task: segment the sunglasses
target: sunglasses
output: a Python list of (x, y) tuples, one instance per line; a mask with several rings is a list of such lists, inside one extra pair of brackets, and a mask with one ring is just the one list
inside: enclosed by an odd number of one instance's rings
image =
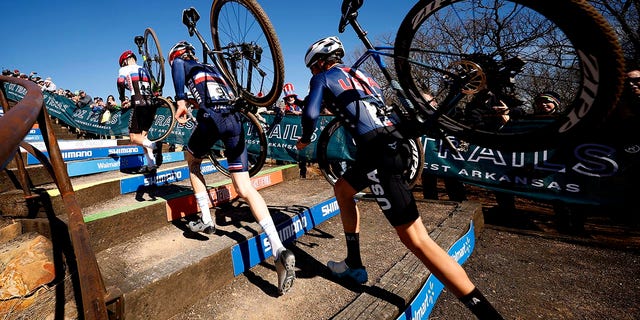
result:
[(635, 85), (639, 85), (640, 83), (640, 77), (631, 77), (627, 79), (627, 82), (630, 84)]

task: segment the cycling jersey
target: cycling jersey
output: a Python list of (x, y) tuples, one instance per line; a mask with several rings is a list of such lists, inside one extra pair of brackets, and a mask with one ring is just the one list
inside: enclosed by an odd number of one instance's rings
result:
[(136, 64), (123, 67), (120, 68), (117, 83), (120, 101), (125, 101), (125, 90), (129, 90), (131, 93), (131, 99), (133, 106), (139, 106), (148, 103), (148, 99), (152, 96), (151, 83), (149, 73), (146, 69)]
[(222, 140), (225, 147), (225, 154), (230, 172), (243, 172), (248, 171), (248, 160), (243, 127), (240, 119), (241, 115), (234, 111), (231, 101), (235, 98), (232, 91), (222, 77), (219, 71), (213, 65), (205, 65), (193, 60), (185, 60), (177, 58), (173, 61), (171, 70), (176, 96), (176, 101), (187, 99), (185, 87), (189, 90), (198, 104), (199, 108), (196, 118), (198, 124), (191, 136), (187, 145), (187, 150), (192, 153), (194, 157), (203, 158), (207, 155), (217, 140)]
[(214, 66), (202, 64), (194, 60), (185, 60), (177, 58), (173, 61), (172, 68), (172, 74), (174, 86), (176, 93), (176, 101), (186, 99), (185, 86), (196, 100), (200, 108), (210, 112), (218, 113), (222, 111), (230, 111), (232, 107), (229, 102), (235, 98), (231, 90), (219, 71)]
[(358, 139), (370, 140), (377, 132), (384, 131), (385, 127), (390, 127), (394, 124), (384, 111), (385, 106), (380, 87), (370, 75), (362, 71), (353, 69), (345, 65), (337, 65), (324, 72), (314, 75), (310, 81), (310, 94), (305, 100), (302, 122), (303, 129), (302, 142), (310, 142), (318, 118), (322, 110), (324, 101), (327, 108), (335, 115), (343, 120), (343, 124), (352, 135)]
[(415, 201), (407, 184), (402, 175), (405, 168), (404, 160), (409, 156), (408, 144), (395, 127), (395, 123), (385, 112), (386, 107), (378, 84), (370, 75), (364, 72), (352, 69), (344, 65), (336, 65), (328, 70), (315, 75), (311, 78), (309, 95), (305, 100), (301, 121), (303, 128), (301, 142), (310, 142), (318, 117), (324, 105), (336, 116), (341, 119), (344, 127), (349, 131), (356, 141), (357, 149), (354, 163), (341, 175), (354, 189), (359, 191), (369, 187), (385, 216), (394, 227), (414, 221), (419, 215)]
[(144, 68), (136, 64), (125, 66), (120, 68), (117, 80), (117, 85), (119, 96), (121, 102), (125, 100), (125, 91), (128, 90), (131, 92), (131, 102), (133, 109), (129, 122), (129, 133), (141, 133), (144, 131), (148, 131), (152, 124), (155, 114), (155, 109), (152, 105), (151, 99), (152, 95), (150, 76), (148, 71)]

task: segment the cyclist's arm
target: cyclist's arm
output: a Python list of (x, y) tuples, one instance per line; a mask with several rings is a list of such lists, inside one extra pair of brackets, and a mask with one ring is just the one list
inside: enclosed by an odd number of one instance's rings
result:
[(310, 143), (312, 135), (315, 129), (316, 123), (322, 108), (322, 104), (324, 87), (323, 82), (325, 78), (323, 74), (320, 74), (312, 77), (310, 81), (310, 89), (309, 96), (304, 99), (306, 104), (302, 111), (301, 123), (302, 127), (302, 134), (300, 141), (304, 143)]
[(185, 124), (188, 120), (188, 115), (187, 117), (188, 109), (186, 106), (185, 77), (185, 72), (184, 59), (176, 58), (173, 62), (171, 68), (172, 78), (174, 86), (175, 92), (175, 99), (177, 106), (175, 117), (180, 124)]
[(117, 78), (117, 87), (119, 96), (119, 100), (122, 102), (120, 103), (124, 102), (125, 98), (126, 82), (126, 78), (121, 75)]
[(176, 95), (175, 96), (175, 100), (177, 101), (186, 99), (185, 84), (186, 83), (185, 78), (186, 74), (185, 73), (184, 59), (176, 58), (173, 62), (171, 67), (172, 77), (173, 82)]

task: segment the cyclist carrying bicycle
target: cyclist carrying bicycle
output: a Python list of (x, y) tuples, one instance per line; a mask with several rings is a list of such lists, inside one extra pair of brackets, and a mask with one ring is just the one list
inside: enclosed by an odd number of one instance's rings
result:
[[(130, 141), (145, 148), (145, 156), (147, 165), (143, 165), (136, 173), (149, 173), (154, 172), (162, 163), (161, 143), (152, 143), (147, 137), (147, 133), (153, 122), (155, 114), (156, 108), (152, 103), (152, 91), (151, 91), (149, 71), (137, 64), (137, 59), (134, 53), (130, 50), (126, 50), (121, 55), (119, 59), (120, 70), (117, 80), (117, 87), (122, 108), (129, 108), (131, 103), (133, 108), (129, 122), (129, 129)], [(127, 90), (131, 91), (131, 97), (130, 101), (126, 100), (125, 91)]]
[(385, 216), (395, 229), (404, 245), (413, 252), (434, 275), (480, 319), (503, 319), (471, 281), (461, 266), (431, 239), (420, 217), (414, 197), (402, 175), (404, 169), (401, 153), (409, 150), (401, 150), (403, 137), (397, 130), (396, 125), (387, 114), (380, 87), (370, 74), (359, 70), (355, 70), (343, 64), (344, 49), (340, 40), (335, 36), (322, 39), (312, 44), (305, 54), (305, 63), (313, 75), (310, 81), (309, 92), (301, 119), (303, 131), (296, 146), (299, 150), (308, 146), (324, 102), (326, 107), (343, 121), (344, 126), (356, 140), (357, 150), (355, 164), (347, 170), (335, 184), (334, 191), (339, 206), (346, 239), (347, 258), (341, 262), (329, 261), (326, 265), (337, 278), (346, 278), (362, 284), (368, 282), (368, 275), (361, 258), (359, 239), (359, 213), (354, 197), (359, 191), (369, 186)]
[(224, 144), (231, 180), (236, 191), (249, 205), (253, 216), (267, 235), (275, 261), (276, 270), (278, 275), (278, 289), (280, 294), (286, 293), (291, 287), (295, 278), (295, 258), (292, 252), (283, 246), (264, 199), (251, 183), (248, 168), (248, 158), (244, 132), (239, 113), (234, 108), (235, 95), (222, 76), (220, 71), (214, 66), (197, 62), (194, 46), (185, 41), (181, 41), (171, 48), (168, 58), (176, 94), (177, 109), (175, 117), (180, 124), (188, 122), (185, 87), (192, 94), (199, 106), (196, 118), (197, 125), (186, 146), (186, 156), (190, 173), (190, 180), (201, 215), (199, 220), (189, 222), (188, 227), (194, 232), (202, 232), (210, 234), (215, 233), (215, 224), (210, 213), (209, 195), (200, 167), (202, 161), (217, 140), (221, 139)]

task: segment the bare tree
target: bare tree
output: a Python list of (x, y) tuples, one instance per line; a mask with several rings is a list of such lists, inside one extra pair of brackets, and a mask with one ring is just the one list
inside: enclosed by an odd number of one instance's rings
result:
[(632, 62), (636, 63), (640, 62), (640, 0), (588, 0), (592, 5), (601, 12), (613, 27), (617, 34), (623, 48), (625, 58), (628, 62)]

